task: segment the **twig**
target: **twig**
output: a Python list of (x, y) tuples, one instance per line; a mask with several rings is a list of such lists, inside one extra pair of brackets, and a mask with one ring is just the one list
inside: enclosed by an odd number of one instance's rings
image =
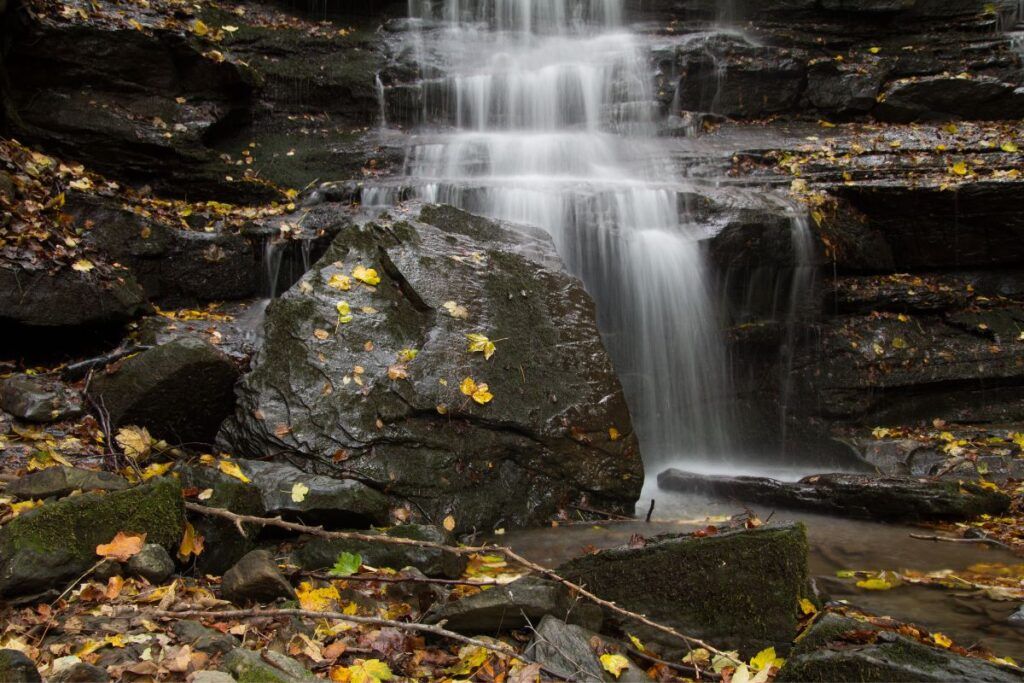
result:
[(939, 542), (986, 544), (994, 545), (1009, 549), (1009, 546), (1000, 541), (986, 537), (984, 538), (959, 538), (947, 537), (936, 535), (927, 535), (910, 533), (909, 537), (919, 540), (923, 540)]
[(609, 519), (636, 521), (634, 517), (623, 515), (616, 513), (601, 510), (580, 505), (573, 505), (572, 508), (587, 513), (600, 515), (609, 518)]
[(631, 646), (624, 646), (628, 652), (633, 655), (641, 658), (656, 664), (660, 664), (677, 671), (688, 674), (693, 674), (706, 677), (713, 680), (721, 680), (721, 675), (711, 671), (706, 671), (698, 669), (695, 665), (680, 664), (661, 659)]
[(208, 610), (157, 611), (150, 614), (158, 618), (178, 619), (182, 618), (229, 619), (292, 617), (301, 617), (317, 619), (333, 619), (356, 624), (395, 628), (410, 631), (416, 631), (454, 640), (470, 645), (484, 648), (497, 653), (531, 663), (535, 663), (506, 644), (498, 642), (489, 642), (466, 636), (446, 629), (441, 626), (398, 621), (389, 619), (345, 614), (341, 612), (300, 609), (276, 609), (254, 608), (250, 609), (217, 611)]
[(649, 509), (646, 516), (645, 521), (646, 523), (650, 523), (655, 507), (656, 500), (652, 497)]
[(609, 611), (642, 624), (680, 640), (690, 648), (696, 646), (739, 663), (734, 657), (695, 637), (686, 635), (671, 627), (652, 620), (645, 616), (628, 610), (598, 596), (581, 586), (566, 579), (549, 569), (526, 559), (509, 548), (501, 546), (452, 546), (426, 541), (346, 531), (329, 531), (322, 528), (284, 521), (281, 517), (269, 518), (234, 513), (225, 509), (208, 507), (187, 501), (185, 507), (194, 512), (223, 518), (232, 521), (239, 532), (244, 534), (244, 523), (251, 523), (263, 526), (271, 526), (330, 539), (347, 539), (367, 542), (437, 549), (462, 554), (489, 553), (499, 553), (522, 566), (563, 585), (570, 590)]
[(104, 355), (78, 362), (67, 366), (62, 370), (61, 377), (66, 380), (76, 380), (82, 378), (91, 371), (105, 366), (127, 356), (135, 354), (152, 348), (152, 346), (146, 345), (137, 345), (123, 349), (119, 349)]
[(453, 579), (445, 579), (409, 576), (405, 577), (399, 576), (356, 576), (352, 575), (343, 577), (333, 576), (326, 572), (305, 571), (301, 574), (318, 578), (362, 582), (373, 582), (397, 584), (402, 583), (412, 583), (461, 586), (491, 586), (498, 585), (497, 581), (490, 580), (486, 581), (472, 581)]
[(55, 599), (51, 602), (51, 606), (54, 605), (72, 590), (82, 581), (96, 570), (101, 565), (106, 562), (106, 558), (101, 558), (80, 576), (70, 583), (64, 591)]

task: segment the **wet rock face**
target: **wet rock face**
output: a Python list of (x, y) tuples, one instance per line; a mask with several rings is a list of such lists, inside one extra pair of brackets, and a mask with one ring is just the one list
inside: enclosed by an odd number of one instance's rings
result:
[[(547, 235), (518, 232), (446, 207), (426, 207), (418, 220), (346, 228), (309, 274), (268, 308), (266, 343), (238, 390), (239, 409), (221, 432), (221, 442), (240, 456), (262, 457), (287, 452), (309, 470), (358, 479), (438, 520), (451, 513), (460, 529), (540, 523), (565, 506), (584, 501), (601, 508), (630, 510), (642, 485), (642, 467), (624, 398), (597, 331), (592, 303), (577, 280), (563, 271)], [(467, 351), (467, 333), (483, 334), (498, 345), (492, 359)], [(487, 386), (493, 399), (483, 405), (459, 389), (467, 377)], [(375, 269), (381, 281), (372, 288), (351, 277), (358, 266)]]

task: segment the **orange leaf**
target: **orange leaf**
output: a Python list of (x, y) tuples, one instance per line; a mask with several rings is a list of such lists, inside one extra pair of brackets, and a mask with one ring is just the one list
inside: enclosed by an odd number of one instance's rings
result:
[(145, 542), (146, 534), (128, 534), (119, 531), (109, 543), (98, 545), (96, 549), (97, 555), (120, 562), (124, 562), (140, 552)]
[(202, 553), (204, 546), (204, 537), (198, 534), (191, 523), (186, 522), (184, 534), (178, 552), (178, 556), (183, 562), (188, 560), (189, 556), (193, 555), (197, 556)]

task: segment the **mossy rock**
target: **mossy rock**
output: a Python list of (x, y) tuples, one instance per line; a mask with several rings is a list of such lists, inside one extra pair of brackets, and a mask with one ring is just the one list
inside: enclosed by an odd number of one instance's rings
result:
[(170, 551), (175, 550), (182, 537), (185, 519), (181, 486), (174, 478), (159, 478), (133, 488), (109, 493), (89, 493), (46, 504), (14, 519), (0, 530), (0, 596), (29, 594), (63, 586), (67, 582), (81, 575), (97, 561), (96, 547), (111, 540), (118, 532), (145, 533), (147, 542), (161, 545)]
[[(993, 683), (1024, 680), (1021, 670), (998, 666), (980, 659), (961, 656), (949, 650), (927, 645), (893, 632), (880, 629), (869, 622), (826, 612), (799, 640), (776, 679), (780, 682), (836, 682), (849, 681), (866, 682), (977, 681)], [(862, 635), (866, 631), (878, 632), (873, 642), (864, 642)], [(852, 641), (844, 639), (844, 635), (857, 632), (858, 637)]]
[[(578, 558), (559, 568), (559, 574), (586, 587), (599, 596), (680, 631), (727, 647), (756, 652), (768, 646), (786, 648), (796, 634), (798, 602), (808, 594), (808, 548), (805, 527), (800, 523), (731, 532), (709, 537), (677, 536), (650, 538), (644, 548), (621, 547)], [(623, 629), (645, 640), (662, 641), (665, 637), (632, 624), (623, 624)], [(679, 642), (664, 641), (665, 647), (679, 647)]]
[(225, 655), (222, 668), (234, 676), (238, 683), (295, 683), (318, 680), (311, 672), (294, 659), (271, 650), (264, 650), (260, 653), (243, 648), (236, 648)]
[[(417, 568), (426, 576), (456, 578), (462, 575), (467, 563), (465, 556), (448, 550), (411, 546), (383, 544), (344, 539), (330, 539), (316, 538), (299, 548), (295, 554), (298, 564), (306, 569), (314, 570), (332, 567), (341, 552), (346, 552), (360, 555), (364, 564), (372, 566), (399, 569), (411, 566)], [(410, 524), (398, 526), (370, 533), (442, 544), (450, 543), (448, 535), (441, 529), (435, 526)]]

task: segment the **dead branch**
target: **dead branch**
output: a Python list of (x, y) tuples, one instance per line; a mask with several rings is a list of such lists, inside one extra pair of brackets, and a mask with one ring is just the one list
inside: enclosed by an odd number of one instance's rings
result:
[(250, 523), (262, 526), (271, 526), (330, 539), (340, 539), (437, 549), (462, 554), (489, 553), (499, 553), (516, 563), (564, 586), (574, 593), (615, 614), (640, 623), (681, 641), (690, 649), (695, 646), (740, 664), (734, 657), (695, 637), (686, 635), (673, 628), (652, 620), (645, 616), (625, 609), (592, 593), (584, 588), (562, 577), (553, 571), (523, 557), (509, 548), (501, 546), (450, 546), (433, 542), (346, 531), (329, 531), (322, 528), (284, 521), (281, 517), (269, 518), (238, 514), (225, 509), (208, 507), (188, 502), (184, 504), (189, 510), (203, 514), (220, 517), (232, 521), (239, 532), (244, 534), (243, 524)]
[(919, 540), (938, 542), (986, 544), (993, 545), (1009, 549), (1009, 546), (1000, 541), (986, 537), (984, 538), (958, 538), (935, 535), (929, 535), (910, 533), (909, 537)]

